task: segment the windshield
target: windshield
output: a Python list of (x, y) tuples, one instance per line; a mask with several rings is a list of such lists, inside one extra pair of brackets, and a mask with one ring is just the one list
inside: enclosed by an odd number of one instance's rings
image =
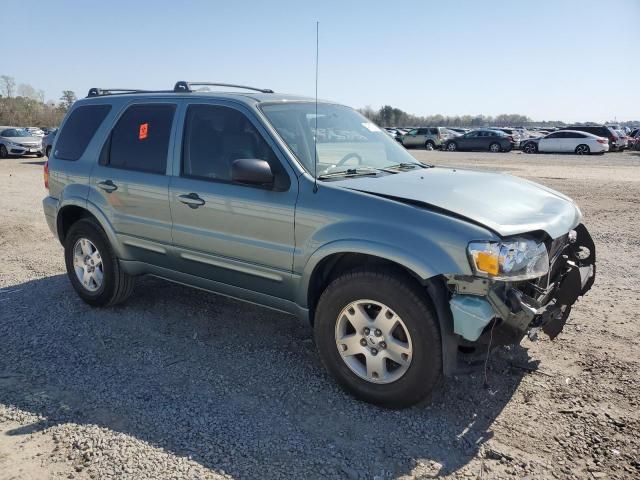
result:
[(30, 133), (25, 130), (21, 129), (7, 129), (2, 132), (2, 136), (5, 137), (30, 137), (31, 135)]
[(309, 102), (304, 103), (268, 104), (262, 106), (262, 110), (275, 129), (293, 152), (307, 171), (314, 173), (314, 134), (317, 139), (317, 173), (319, 177), (326, 174), (356, 169), (382, 169), (408, 163), (420, 165), (410, 154), (385, 132), (356, 111), (348, 107), (331, 104), (318, 103), (316, 116), (316, 104)]

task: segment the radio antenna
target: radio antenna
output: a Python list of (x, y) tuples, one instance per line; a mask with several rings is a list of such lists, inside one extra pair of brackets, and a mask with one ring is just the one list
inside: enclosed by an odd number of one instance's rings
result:
[(318, 72), (319, 50), (319, 20), (316, 23), (316, 50), (315, 73), (315, 120), (314, 143), (314, 184), (313, 191), (315, 194), (318, 190), (317, 177), (317, 147), (318, 125)]

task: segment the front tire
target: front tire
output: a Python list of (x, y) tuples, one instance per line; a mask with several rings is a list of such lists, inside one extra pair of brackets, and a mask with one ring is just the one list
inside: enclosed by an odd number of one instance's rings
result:
[(583, 144), (579, 144), (575, 149), (575, 153), (578, 155), (586, 155), (590, 153), (590, 149), (588, 145)]
[(319, 355), (325, 367), (343, 387), (359, 399), (389, 408), (404, 408), (420, 402), (434, 389), (441, 376), (442, 360), (440, 333), (436, 317), (425, 293), (412, 284), (411, 280), (402, 275), (374, 270), (356, 270), (336, 278), (322, 294), (316, 310), (314, 330)]
[(72, 225), (64, 241), (66, 270), (72, 285), (80, 297), (89, 305), (98, 307), (114, 305), (125, 301), (132, 292), (134, 284), (134, 278), (123, 271), (103, 230), (96, 222), (90, 219), (81, 219)]
[(8, 156), (8, 151), (5, 145), (1, 144), (0, 145), (0, 158), (7, 158)]

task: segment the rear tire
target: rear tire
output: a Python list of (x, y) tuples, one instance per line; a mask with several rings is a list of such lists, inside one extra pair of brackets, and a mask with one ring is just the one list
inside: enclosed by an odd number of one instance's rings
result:
[(51, 155), (52, 146), (51, 148), (51, 146), (47, 146), (46, 151), (46, 155), (49, 159)]
[(590, 153), (590, 149), (588, 145), (583, 144), (579, 144), (575, 149), (575, 153), (578, 155), (586, 155)]
[(489, 151), (495, 153), (501, 152), (502, 150), (502, 148), (499, 143), (495, 142), (489, 145)]
[(526, 143), (523, 148), (523, 152), (529, 154), (537, 153), (538, 151), (537, 145), (535, 143), (531, 142), (527, 143)]
[(427, 141), (425, 144), (426, 151), (427, 150), (435, 150), (435, 143), (432, 141)]
[[(69, 278), (73, 287), (81, 298), (90, 305), (98, 307), (114, 305), (123, 302), (131, 295), (134, 285), (134, 278), (123, 271), (103, 230), (93, 219), (81, 219), (72, 225), (64, 240), (65, 256), (65, 262)], [(96, 270), (98, 261), (100, 263), (101, 277), (99, 282), (93, 280), (88, 276), (87, 284), (83, 284), (79, 277), (83, 268), (87, 267)], [(96, 265), (83, 265), (78, 258), (78, 248), (84, 255), (83, 243), (91, 247), (86, 257), (93, 257), (97, 252)]]
[[(412, 284), (411, 280), (401, 274), (365, 269), (344, 274), (333, 281), (322, 294), (316, 310), (314, 332), (319, 355), (325, 367), (343, 387), (359, 399), (389, 408), (404, 408), (415, 404), (426, 398), (436, 386), (442, 374), (442, 356), (440, 333), (436, 316), (424, 292)], [(376, 332), (377, 326), (381, 326), (381, 332)], [(352, 323), (352, 319), (361, 321)], [(367, 334), (368, 325), (371, 329)]]
[(455, 152), (457, 149), (457, 144), (454, 142), (450, 142), (446, 144), (446, 150), (451, 152)]

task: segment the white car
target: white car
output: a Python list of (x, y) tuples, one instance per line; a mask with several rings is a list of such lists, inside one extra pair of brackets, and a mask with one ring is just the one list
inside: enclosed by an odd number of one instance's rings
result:
[(11, 155), (20, 156), (34, 154), (39, 157), (43, 157), (42, 144), (42, 138), (30, 135), (30, 133), (23, 129), (11, 127), (0, 127), (0, 158), (6, 158)]
[(24, 130), (25, 130), (33, 136), (36, 137), (44, 137), (45, 134), (44, 131), (37, 127), (25, 127)]
[(603, 153), (609, 151), (609, 142), (607, 138), (599, 137), (589, 133), (571, 130), (564, 130), (551, 133), (541, 138), (527, 140), (522, 146), (522, 150), (526, 153), (546, 152), (561, 153), (575, 153), (579, 155), (594, 153)]

